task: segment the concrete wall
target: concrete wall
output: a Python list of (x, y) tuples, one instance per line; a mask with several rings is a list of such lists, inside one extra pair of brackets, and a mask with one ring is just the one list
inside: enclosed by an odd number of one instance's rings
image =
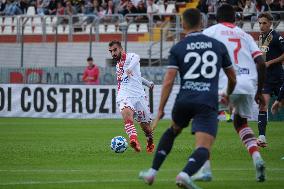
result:
[[(55, 43), (25, 43), (24, 46), (23, 67), (51, 67), (55, 65)], [(68, 66), (86, 66), (86, 59), (89, 55), (89, 43), (79, 43), (58, 43), (57, 62), (57, 66), (61, 67)], [(0, 67), (21, 67), (21, 44), (13, 43), (0, 43)], [(93, 43), (92, 48), (92, 55), (94, 58), (96, 64), (102, 67), (106, 67), (106, 59), (110, 59), (111, 57), (108, 51), (108, 43)], [(143, 43), (133, 42), (129, 42), (127, 46), (127, 52), (135, 52), (139, 54), (143, 58), (149, 58), (148, 51), (150, 44), (149, 42)], [(164, 43), (164, 48), (166, 48), (163, 54), (163, 58), (167, 58), (169, 49), (172, 45), (172, 43)], [(159, 45), (155, 45), (154, 51), (157, 52), (153, 56), (155, 59), (160, 57), (159, 53), (160, 49)]]

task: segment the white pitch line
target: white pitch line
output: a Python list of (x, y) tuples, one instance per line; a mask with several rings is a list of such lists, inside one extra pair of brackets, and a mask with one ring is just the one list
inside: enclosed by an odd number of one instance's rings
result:
[[(99, 169), (88, 170), (80, 169), (0, 169), (0, 172), (43, 172), (41, 173), (48, 172), (59, 172), (57, 173), (64, 172), (87, 172), (136, 172), (140, 171), (136, 169), (135, 170), (133, 169), (115, 170), (116, 169), (111, 170), (105, 169), (107, 170)], [(253, 171), (256, 169), (250, 168), (222, 168), (224, 169), (217, 168), (219, 169), (211, 169), (214, 171)], [(284, 171), (284, 168), (266, 168), (267, 171)], [(180, 171), (179, 169), (163, 169), (160, 171), (164, 172), (179, 171)]]
[[(142, 181), (137, 179), (104, 179), (106, 180), (100, 179), (102, 180), (71, 180), (51, 181), (30, 181), (14, 182), (0, 183), (0, 186), (19, 185), (38, 185), (57, 184), (77, 184), (96, 183), (122, 183), (137, 182), (141, 182), (142, 184)], [(254, 181), (254, 179), (252, 178), (244, 178), (246, 179), (240, 178), (236, 178), (228, 179), (224, 178), (222, 179), (214, 179), (214, 181)], [(165, 182), (174, 183), (174, 179), (157, 179), (156, 183), (157, 182)], [(277, 178), (273, 177), (275, 178), (269, 178), (266, 180), (273, 181), (283, 181), (283, 178)]]

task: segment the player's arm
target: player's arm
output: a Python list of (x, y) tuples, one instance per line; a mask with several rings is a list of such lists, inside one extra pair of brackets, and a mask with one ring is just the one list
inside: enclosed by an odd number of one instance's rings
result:
[(256, 103), (261, 104), (265, 103), (264, 102), (263, 96), (262, 95), (262, 91), (264, 84), (265, 78), (265, 74), (266, 68), (264, 60), (262, 56), (263, 55), (260, 55), (256, 57), (255, 56), (254, 60), (256, 64), (258, 76), (257, 91), (255, 97), (255, 99)]
[(88, 77), (87, 70), (85, 70), (83, 74), (82, 80), (86, 82), (87, 80), (88, 82)]
[(268, 67), (273, 64), (277, 63), (282, 62), (284, 61), (284, 39), (279, 35), (278, 39), (275, 39), (275, 42), (280, 50), (282, 51), (282, 54), (278, 57), (269, 61), (265, 62), (266, 66)]
[(168, 69), (165, 75), (162, 88), (161, 97), (159, 106), (159, 110), (158, 115), (160, 120), (164, 115), (164, 109), (173, 87), (174, 81), (177, 74), (177, 69), (175, 68), (168, 68)]
[(152, 81), (148, 81), (148, 80), (142, 77), (141, 78), (143, 86), (144, 85), (151, 89), (155, 88), (154, 87), (154, 83)]
[(226, 95), (230, 96), (228, 95), (232, 94), (233, 90), (235, 89), (236, 83), (236, 76), (234, 68), (231, 66), (232, 67), (225, 68), (224, 71), (228, 79), (228, 82), (226, 94)]
[(128, 67), (126, 69), (126, 73), (128, 76), (132, 76), (132, 72), (135, 67), (139, 64), (140, 64), (140, 57), (136, 54), (132, 54), (130, 58), (130, 62)]

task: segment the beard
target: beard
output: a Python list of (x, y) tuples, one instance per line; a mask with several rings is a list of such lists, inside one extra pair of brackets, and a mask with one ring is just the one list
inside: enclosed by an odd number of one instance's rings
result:
[(119, 61), (121, 58), (121, 51), (117, 56), (113, 56), (113, 58), (115, 61)]

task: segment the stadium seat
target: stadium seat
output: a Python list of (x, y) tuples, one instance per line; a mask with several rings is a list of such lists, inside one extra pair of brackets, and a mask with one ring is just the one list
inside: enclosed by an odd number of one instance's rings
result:
[(32, 28), (32, 26), (30, 25), (26, 25), (24, 28), (24, 34), (32, 34), (33, 33)]
[(175, 9), (175, 4), (168, 4), (166, 9), (165, 12), (169, 14), (173, 13)]
[(46, 34), (54, 34), (55, 32), (55, 28), (54, 30), (53, 26), (49, 25), (46, 25)]
[(116, 26), (114, 24), (110, 24), (108, 25), (107, 26), (106, 33), (115, 33), (116, 31)]
[(6, 35), (14, 34), (13, 29), (12, 31), (12, 26), (5, 26), (4, 29), (3, 34), (8, 34)]
[(278, 31), (284, 31), (284, 21), (280, 21), (280, 22), (276, 28)]
[(128, 28), (128, 31), (126, 32), (131, 33), (137, 33), (137, 24), (130, 24)]
[(244, 22), (242, 26), (242, 28), (244, 31), (248, 31), (248, 32), (252, 30), (251, 22)]
[(159, 9), (159, 13), (162, 14), (166, 12), (165, 7), (166, 6), (162, 3), (161, 3), (159, 4), (158, 5)]
[(258, 23), (256, 22), (253, 26), (253, 31), (258, 32), (260, 31), (260, 28)]
[(147, 33), (148, 31), (148, 25), (145, 23), (141, 24), (140, 24), (138, 28), (138, 33)]
[(43, 33), (42, 28), (42, 26), (38, 25), (35, 26), (31, 28), (33, 28), (33, 33), (36, 34), (42, 34)]
[(29, 6), (27, 10), (26, 16), (27, 15), (35, 15), (36, 11), (35, 13), (35, 7), (33, 6)]
[(69, 25), (58, 25), (58, 34), (69, 34)]
[(106, 33), (105, 29), (105, 25), (104, 24), (100, 24), (99, 27), (99, 33)]

